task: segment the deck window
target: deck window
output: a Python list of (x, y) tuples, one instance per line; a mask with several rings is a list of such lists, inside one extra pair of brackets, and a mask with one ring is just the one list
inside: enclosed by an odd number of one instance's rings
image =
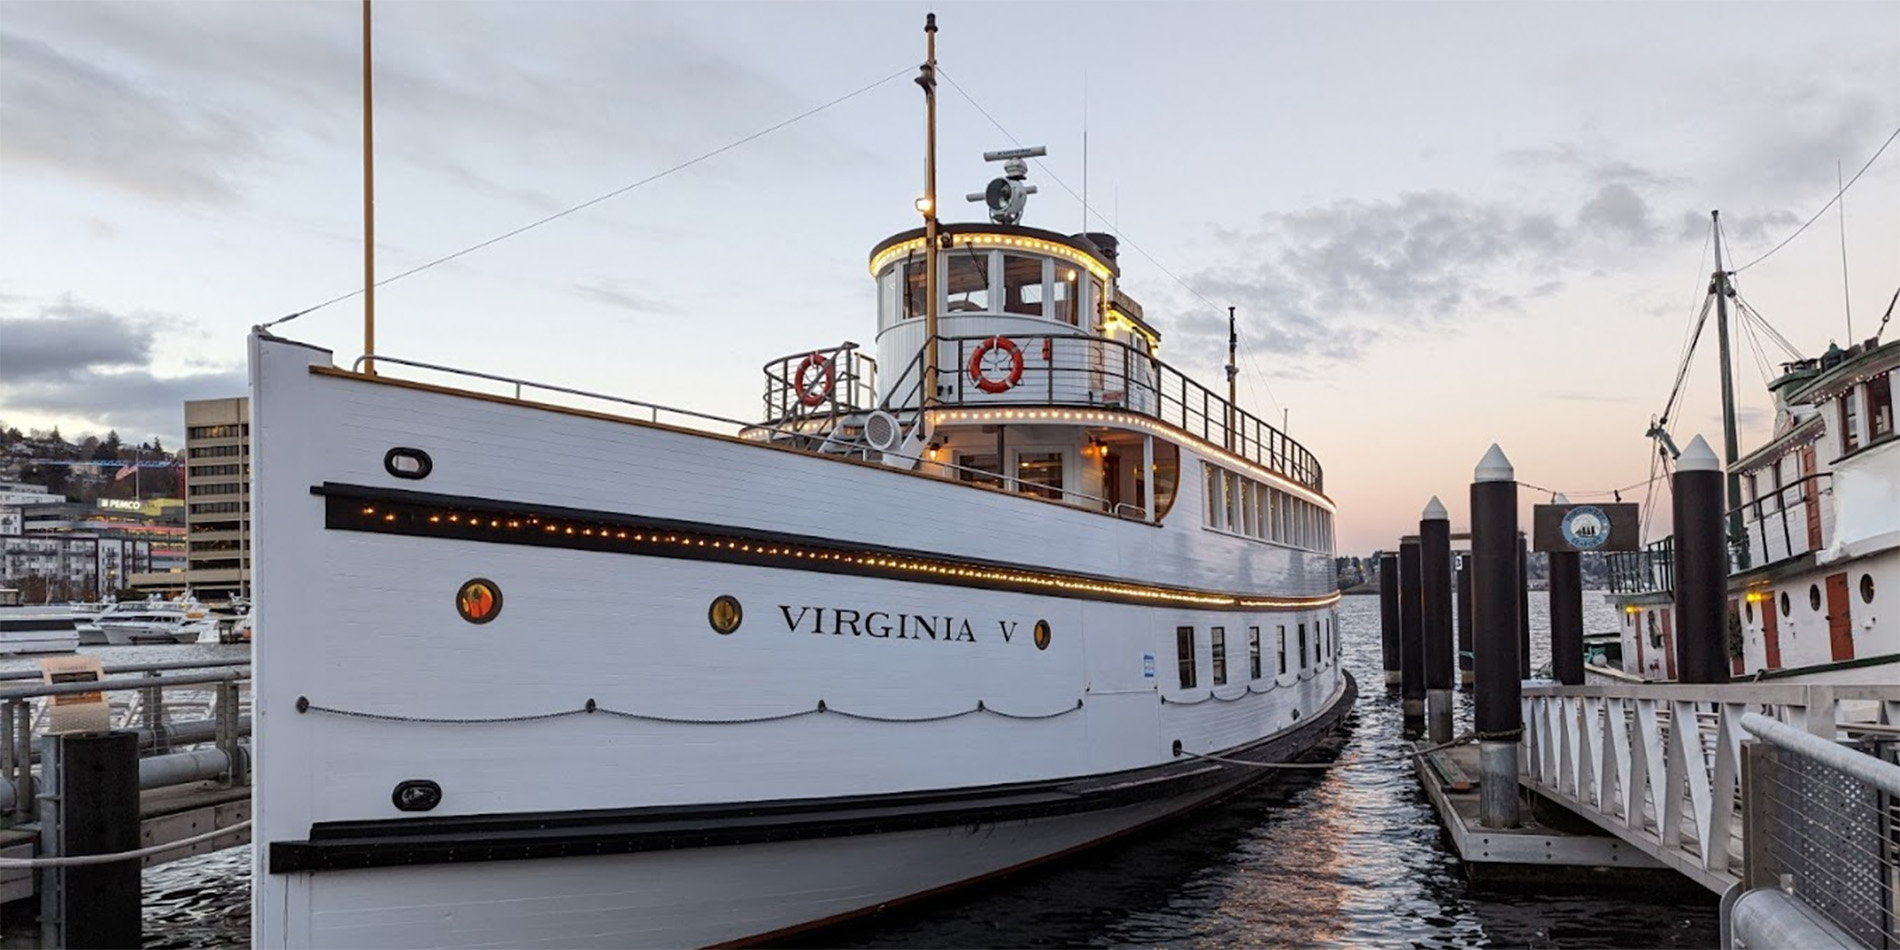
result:
[(1300, 668), (1305, 669), (1308, 664), (1308, 653), (1307, 624), (1303, 622), (1298, 625), (1298, 637), (1299, 659)]
[(923, 318), (927, 306), (926, 281), (927, 276), (924, 260), (918, 257), (906, 261), (903, 267), (904, 299), (903, 319)]
[(1861, 444), (1858, 431), (1857, 392), (1850, 388), (1842, 396), (1840, 401), (1842, 445), (1843, 454), (1856, 451)]
[(1227, 670), (1224, 627), (1216, 626), (1210, 629), (1210, 640), (1212, 656), (1212, 685), (1217, 686), (1225, 685), (1227, 681)]
[(1063, 496), (1063, 453), (1058, 452), (1020, 452), (1017, 456), (1017, 490), (1059, 501)]
[(990, 290), (989, 255), (981, 252), (959, 250), (948, 253), (945, 312), (949, 313), (989, 311), (990, 307)]
[(1283, 675), (1288, 672), (1287, 641), (1286, 625), (1282, 624), (1277, 627), (1278, 674)]
[(997, 454), (972, 454), (958, 453), (955, 464), (960, 467), (957, 472), (958, 479), (965, 482), (1001, 487), (1003, 483), (1001, 479), (1001, 465)]
[(1056, 321), (1073, 325), (1078, 325), (1077, 299), (1079, 290), (1077, 282), (1079, 276), (1076, 268), (1058, 265), (1052, 287), (1052, 304), (1050, 317)]
[(1875, 376), (1865, 384), (1868, 420), (1870, 428), (1870, 443), (1892, 437), (1895, 433), (1895, 425), (1890, 374), (1882, 373)]
[(1177, 660), (1179, 685), (1181, 689), (1191, 689), (1197, 685), (1195, 663), (1194, 627), (1189, 626), (1177, 627)]
[(1250, 679), (1257, 680), (1261, 678), (1262, 672), (1262, 661), (1260, 627), (1256, 626), (1249, 626), (1249, 645)]
[(1004, 311), (1009, 313), (1038, 316), (1043, 314), (1045, 301), (1044, 278), (1044, 259), (1005, 253), (1003, 257), (1003, 271)]

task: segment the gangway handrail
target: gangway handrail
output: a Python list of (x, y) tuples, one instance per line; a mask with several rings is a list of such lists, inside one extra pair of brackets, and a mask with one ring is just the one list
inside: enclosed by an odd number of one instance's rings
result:
[[(163, 661), (133, 664), (117, 664), (104, 666), (102, 672), (109, 675), (144, 672), (248, 666), (252, 664), (251, 658), (218, 658), (201, 661)], [(0, 671), (0, 681), (34, 680), (42, 677), (42, 672), (37, 669)]]
[(1783, 749), (1811, 759), (1860, 781), (1870, 784), (1893, 796), (1900, 797), (1900, 765), (1896, 765), (1754, 712), (1745, 712), (1739, 720), (1742, 728), (1764, 741)]
[(248, 672), (228, 670), (197, 674), (160, 676), (156, 677), (131, 677), (83, 682), (71, 682), (0, 687), (0, 702), (49, 696), (73, 695), (96, 692), (141, 690), (156, 687), (207, 685), (243, 681), (251, 678)]

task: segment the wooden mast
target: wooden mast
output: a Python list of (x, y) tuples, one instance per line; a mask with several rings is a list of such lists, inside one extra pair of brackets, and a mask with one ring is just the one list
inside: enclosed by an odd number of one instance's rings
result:
[(363, 115), (364, 307), (364, 371), (370, 375), (375, 375), (374, 352), (375, 300), (374, 201), (371, 30), (371, 0), (362, 0), (362, 75)]
[(925, 218), (926, 301), (924, 314), (926, 339), (923, 357), (923, 408), (928, 409), (938, 401), (938, 318), (939, 314), (938, 247), (939, 226), (936, 197), (936, 77), (935, 36), (937, 29), (934, 12), (926, 16), (927, 56), (916, 82), (922, 87), (926, 101), (926, 178), (924, 195), (917, 205)]

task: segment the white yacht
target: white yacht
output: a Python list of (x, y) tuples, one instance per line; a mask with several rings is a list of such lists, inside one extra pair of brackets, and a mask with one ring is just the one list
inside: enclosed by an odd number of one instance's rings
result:
[(103, 633), (107, 644), (117, 646), (138, 644), (197, 643), (208, 632), (215, 633), (216, 623), (205, 608), (192, 599), (184, 598), (177, 600), (151, 600), (143, 602), (128, 601), (115, 604), (97, 615), (93, 622)]
[[(1307, 751), (1339, 729), (1356, 693), (1338, 658), (1332, 503), (1312, 452), (1159, 359), (1160, 328), (1123, 290), (1115, 240), (1021, 224), (1026, 170), (1017, 155), (990, 188), (991, 220), (904, 230), (872, 248), (867, 275), (878, 287), (873, 347), (825, 345), (765, 364), (766, 418), (742, 422), (376, 354), (370, 367), (258, 330), (250, 340), (256, 612), (271, 634), (255, 646), (256, 711), (254, 942), (258, 947), (692, 946), (765, 941), (1032, 865), (1175, 817), (1272, 773), (1243, 763), (1279, 762)], [(934, 54), (919, 81), (934, 94)]]

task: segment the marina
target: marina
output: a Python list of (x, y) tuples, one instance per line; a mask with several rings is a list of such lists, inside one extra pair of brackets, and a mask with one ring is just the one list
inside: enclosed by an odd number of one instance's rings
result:
[[(1010, 28), (875, 6), (801, 22), (794, 7), (479, 5), (449, 32), (438, 6), (306, 5), (100, 9), (97, 31), (48, 6), (0, 24), (9, 143), (0, 162), (98, 199), (119, 186), (164, 209), (166, 136), (192, 125), (227, 138), (185, 201), (233, 230), (193, 259), (230, 259), (211, 362), (185, 350), (173, 316), (0, 292), (0, 947), (1417, 946), (1890, 948), (1900, 944), (1900, 341), (1890, 340), (1893, 233), (1857, 223), (1876, 276), (1850, 276), (1848, 204), (1891, 202), (1894, 131), (1856, 119), (1812, 140), (1856, 153), (1815, 200), (1810, 171), (1688, 149), (1645, 158), (1556, 103), (1629, 96), (1600, 78), (1519, 115), (1584, 138), (1440, 132), (1346, 87), (1414, 60), (1409, 85), (1474, 90), (1461, 56), (1549, 96), (1577, 63), (1652, 44), (1675, 10), (1622, 10), (1626, 33), (1569, 8), (1395, 11), (1404, 49), (1364, 31), (1365, 74), (1305, 58), (1350, 17), (1308, 7), (1316, 33), (1282, 32), (1285, 9), (1119, 7), (1077, 24), (1046, 5), (1013, 10)], [(45, 103), (149, 81), (119, 73), (118, 56), (183, 84), (144, 92), (155, 148), (88, 165)], [(1831, 214), (1846, 336), (1811, 312), (1834, 277), (1797, 238)], [(1696, 239), (1696, 298), (1672, 366), (1655, 331)], [(298, 176), (266, 240), (235, 183)], [(283, 145), (291, 121), (312, 159), (268, 172), (232, 136)], [(1767, 6), (1710, 28), (1744, 38), (1813, 27)], [(1549, 62), (1438, 18), (1560, 40)], [(1435, 165), (1444, 146), (1461, 157), (1372, 201), (1348, 183)], [(1208, 112), (1244, 62), (1275, 92)], [(1181, 60), (1193, 43), (1124, 44), (1192, 22), (1208, 55)], [(268, 62), (284, 76), (229, 99), (228, 78)], [(326, 250), (259, 257), (260, 249), (316, 228)], [(230, 121), (158, 105), (191, 85)], [(606, 192), (578, 167), (615, 174), (660, 158), (659, 169)], [(18, 195), (71, 231), (66, 191)], [(1350, 101), (1391, 134), (1354, 149)], [(119, 231), (95, 216), (84, 227), (105, 265)], [(1655, 121), (1668, 95), (1650, 87), (1622, 109)], [(204, 37), (202, 62), (175, 58), (172, 29)], [(1272, 39), (1240, 56), (1211, 54), (1250, 31)], [(1133, 173), (1137, 226), (1123, 230), (1122, 183)], [(1644, 432), (1636, 404), (1671, 383)]]

